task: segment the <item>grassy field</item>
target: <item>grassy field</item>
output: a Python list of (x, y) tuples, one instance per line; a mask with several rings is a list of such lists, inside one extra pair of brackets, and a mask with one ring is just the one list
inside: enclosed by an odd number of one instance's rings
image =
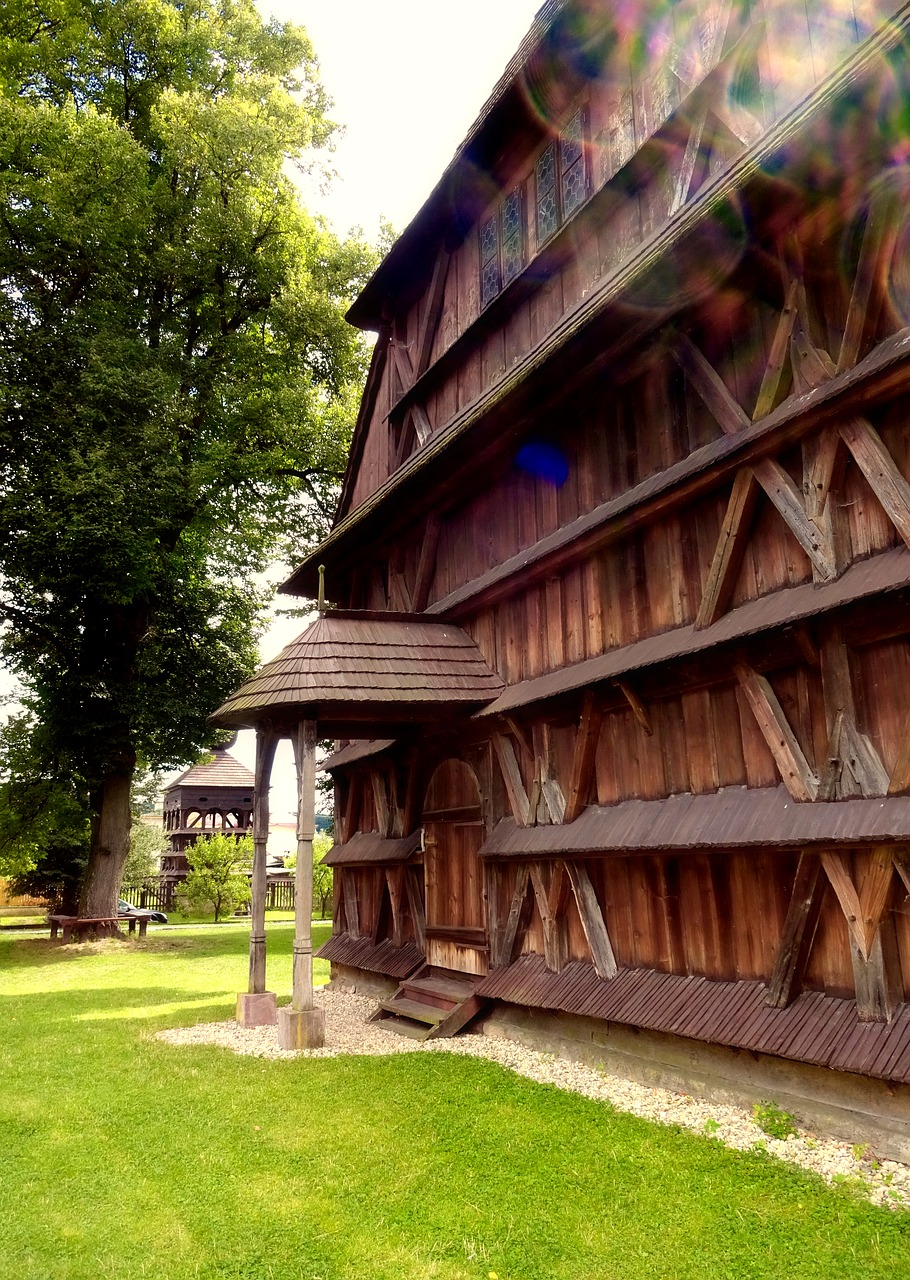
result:
[[(147, 942), (62, 949), (37, 938), (0, 937), (0, 1276), (24, 1280), (152, 1280), (490, 1280), (699, 1280), (765, 1278), (888, 1280), (910, 1274), (910, 1217), (876, 1209), (760, 1153), (734, 1154), (705, 1139), (616, 1114), (606, 1106), (516, 1077), (492, 1063), (442, 1054), (266, 1062), (211, 1048), (174, 1048), (150, 1038), (160, 1028), (228, 1017), (246, 975), (245, 930), (211, 926), (151, 931)], [(289, 987), (291, 926), (270, 926), (270, 980), (281, 996)]]

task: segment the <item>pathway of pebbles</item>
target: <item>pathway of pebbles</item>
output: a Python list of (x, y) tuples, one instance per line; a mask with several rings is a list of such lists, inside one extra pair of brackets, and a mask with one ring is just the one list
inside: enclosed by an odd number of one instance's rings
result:
[(447, 1040), (413, 1041), (366, 1020), (376, 1004), (368, 998), (322, 988), (316, 991), (316, 1001), (326, 1014), (326, 1048), (298, 1053), (280, 1049), (275, 1026), (245, 1029), (230, 1021), (158, 1032), (156, 1037), (174, 1045), (212, 1044), (239, 1053), (265, 1058), (332, 1057), (342, 1054), (375, 1055), (421, 1052), (446, 1052), (486, 1058), (533, 1080), (611, 1103), (619, 1110), (662, 1124), (676, 1124), (712, 1138), (733, 1149), (764, 1148), (768, 1153), (821, 1175), (828, 1181), (861, 1180), (873, 1203), (895, 1209), (910, 1209), (910, 1166), (877, 1157), (870, 1149), (822, 1138), (804, 1130), (783, 1141), (766, 1136), (746, 1111), (635, 1082), (505, 1040), (474, 1033)]

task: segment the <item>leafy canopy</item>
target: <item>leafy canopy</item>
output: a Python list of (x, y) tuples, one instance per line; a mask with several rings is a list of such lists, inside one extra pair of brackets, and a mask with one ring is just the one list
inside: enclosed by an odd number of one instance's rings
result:
[(178, 891), (178, 900), (193, 910), (202, 911), (213, 910), (216, 924), (222, 916), (248, 904), (251, 898), (250, 873), (253, 853), (253, 841), (250, 835), (239, 838), (221, 833), (216, 833), (210, 836), (198, 838), (185, 852), (191, 869)]
[(195, 757), (208, 740), (204, 717), (252, 670), (262, 603), (256, 577), (291, 537), (298, 545), (322, 531), (333, 501), (365, 366), (365, 350), (342, 314), (374, 265), (372, 250), (357, 240), (341, 242), (300, 206), (287, 170), (327, 144), (332, 131), (309, 40), (292, 24), (263, 23), (250, 0), (9, 0), (0, 13), (0, 421), (0, 618), (4, 655), (20, 671), (49, 756), (86, 779), (97, 816), (112, 774), (130, 775), (137, 755), (152, 767), (173, 767)]

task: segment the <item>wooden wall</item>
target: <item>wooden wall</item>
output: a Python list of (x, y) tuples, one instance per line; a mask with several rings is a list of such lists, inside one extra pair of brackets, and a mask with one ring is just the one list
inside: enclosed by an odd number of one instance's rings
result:
[[(804, 0), (754, 0), (750, 3), (661, 5), (649, 21), (645, 4), (620, 33), (609, 67), (577, 88), (586, 109), (587, 167), (593, 199), (576, 214), (543, 252), (537, 244), (532, 199), (526, 201), (527, 266), (522, 287), (504, 308), (498, 304), (495, 324), (481, 324), (477, 227), (470, 231), (449, 260), (426, 378), (419, 400), (431, 431), (440, 429), (538, 345), (560, 320), (616, 270), (694, 194), (817, 85), (896, 7), (893, 0), (831, 0), (821, 7)], [(395, 406), (414, 380), (387, 358), (349, 504), (352, 510), (380, 486), (395, 467), (388, 419)], [(491, 211), (506, 192), (530, 176), (536, 156), (575, 104), (562, 101), (552, 88), (541, 90), (548, 109), (524, 138), (504, 148), (497, 170), (489, 176)], [(392, 321), (392, 342), (414, 356), (430, 302), (431, 263), (424, 293)], [(729, 269), (740, 249), (736, 235), (713, 244), (714, 270)], [(685, 154), (694, 148), (699, 158), (690, 175)], [(715, 30), (725, 32), (720, 49), (711, 45)], [(458, 340), (460, 345), (452, 358), (440, 361)]]

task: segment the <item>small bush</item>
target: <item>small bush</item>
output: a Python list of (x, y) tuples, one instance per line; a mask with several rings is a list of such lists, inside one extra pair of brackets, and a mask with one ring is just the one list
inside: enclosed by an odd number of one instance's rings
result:
[(780, 1140), (784, 1140), (797, 1134), (796, 1118), (790, 1113), (786, 1111), (771, 1101), (761, 1101), (754, 1104), (752, 1110), (752, 1118), (761, 1130), (770, 1137)]

